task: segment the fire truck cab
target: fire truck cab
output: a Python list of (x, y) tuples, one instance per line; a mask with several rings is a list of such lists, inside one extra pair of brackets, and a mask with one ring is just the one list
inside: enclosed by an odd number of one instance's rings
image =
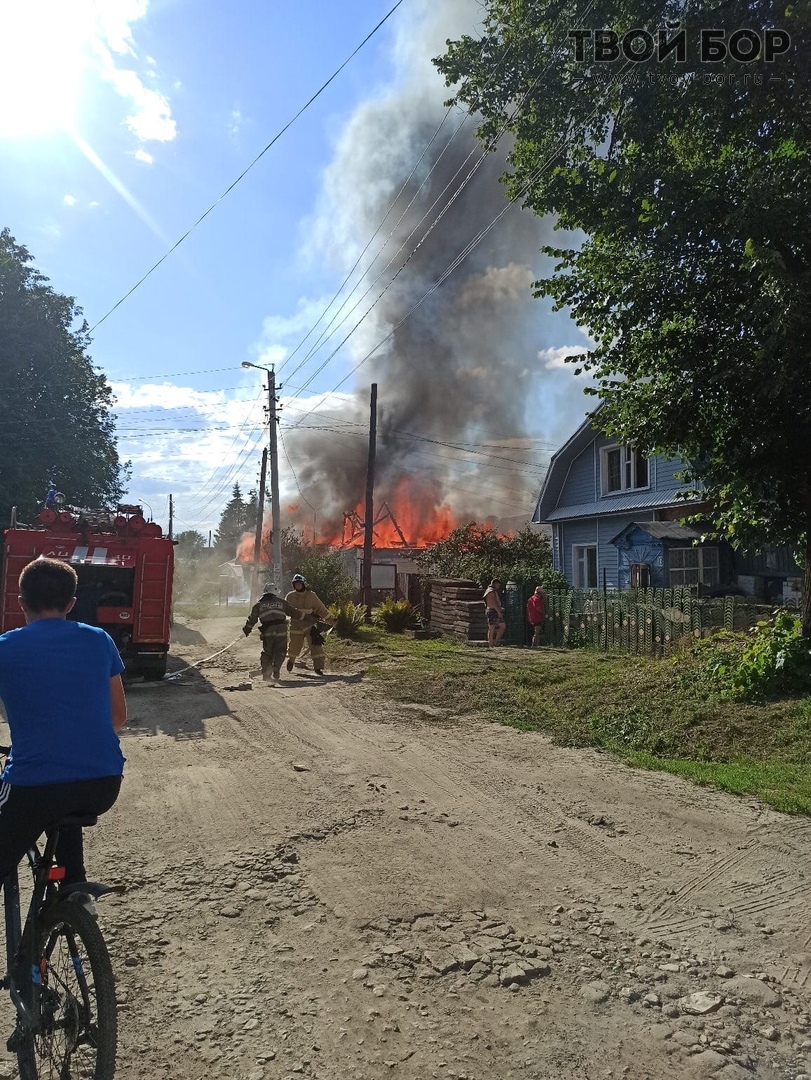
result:
[(20, 526), (12, 519), (12, 527), (4, 531), (0, 580), (0, 633), (25, 625), (25, 619), (18, 602), (18, 577), (26, 564), (40, 556), (64, 560), (75, 568), (78, 578), (77, 601), (68, 618), (104, 628), (115, 641), (129, 674), (157, 682), (166, 672), (171, 613), (174, 554), (174, 542), (164, 536), (160, 525), (145, 520), (141, 506), (121, 504), (116, 511), (92, 511), (46, 506), (33, 526)]

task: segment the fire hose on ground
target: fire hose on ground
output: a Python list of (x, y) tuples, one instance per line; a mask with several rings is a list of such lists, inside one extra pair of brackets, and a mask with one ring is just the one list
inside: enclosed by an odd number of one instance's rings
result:
[[(163, 681), (169, 681), (173, 680), (189, 671), (199, 667), (215, 659), (232, 648), (242, 640), (246, 641), (249, 639), (241, 632), (233, 641), (209, 656), (193, 663), (175, 672), (163, 676)], [(325, 640), (334, 627), (329, 626), (326, 632), (323, 636)], [(319, 624), (315, 622), (308, 629), (315, 629)]]

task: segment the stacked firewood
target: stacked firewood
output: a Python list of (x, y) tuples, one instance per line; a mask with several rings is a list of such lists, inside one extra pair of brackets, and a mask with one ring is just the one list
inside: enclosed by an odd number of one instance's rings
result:
[(485, 640), (487, 636), (487, 627), (482, 588), (472, 581), (463, 579), (432, 579), (430, 584), (431, 606), (430, 627), (444, 633), (469, 640)]

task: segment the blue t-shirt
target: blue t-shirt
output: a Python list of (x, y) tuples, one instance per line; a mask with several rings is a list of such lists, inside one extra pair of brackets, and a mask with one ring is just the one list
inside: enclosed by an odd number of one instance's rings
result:
[(12, 753), (0, 779), (23, 787), (122, 775), (124, 760), (112, 722), (110, 679), (125, 669), (113, 640), (103, 629), (59, 618), (45, 618), (0, 635), (0, 692), (11, 731)]

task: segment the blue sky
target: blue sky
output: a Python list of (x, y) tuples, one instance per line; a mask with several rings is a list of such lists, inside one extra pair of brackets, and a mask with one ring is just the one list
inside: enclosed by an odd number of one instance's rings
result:
[[(56, 289), (76, 297), (91, 325), (95, 325), (234, 179), (387, 12), (391, 0), (306, 0), (294, 5), (268, 0), (101, 0), (7, 0), (0, 18), (0, 31), (19, 64), (0, 74), (0, 190), (4, 192), (2, 222), (27, 246)], [(241, 360), (281, 364), (331, 299), (349, 266), (371, 236), (367, 211), (379, 168), (392, 184), (418, 160), (422, 128), (408, 129), (410, 111), (439, 116), (447, 92), (427, 62), (448, 33), (477, 31), (474, 0), (406, 0), (396, 14), (309, 109), (163, 265), (93, 332), (92, 357), (117, 390), (121, 455), (134, 463), (130, 497), (144, 499), (163, 522), (168, 492), (174, 492), (180, 523), (206, 531), (215, 524), (234, 480), (253, 486), (261, 447), (260, 372), (240, 369)], [(515, 447), (517, 464), (511, 495), (497, 494), (504, 477), (486, 471), (494, 464), (460, 449), (438, 448), (433, 467), (444, 480), (438, 498), (453, 500), (453, 477), (495, 487), (495, 513), (528, 513), (551, 448), (568, 434), (585, 410), (580, 381), (559, 366), (565, 347), (584, 348), (588, 339), (563, 316), (553, 317), (536, 302), (538, 370), (547, 374), (526, 396), (532, 412), (527, 430), (481, 429), (480, 444)], [(295, 388), (326, 358), (378, 293), (370, 298), (283, 391), (289, 428), (310, 410), (336, 424), (353, 424), (359, 415), (354, 395), (368, 396), (369, 371), (362, 371), (329, 393), (391, 326), (375, 311), (297, 398)], [(372, 160), (363, 123), (380, 104), (402, 120), (396, 161)], [(281, 463), (283, 500), (300, 501), (291, 470), (308, 475), (306, 445), (288, 440), (292, 469)], [(473, 448), (479, 437), (469, 426), (463, 435), (450, 421), (447, 440)], [(385, 366), (373, 370), (385, 395)], [(499, 357), (494, 354), (491, 375), (498, 378)]]

